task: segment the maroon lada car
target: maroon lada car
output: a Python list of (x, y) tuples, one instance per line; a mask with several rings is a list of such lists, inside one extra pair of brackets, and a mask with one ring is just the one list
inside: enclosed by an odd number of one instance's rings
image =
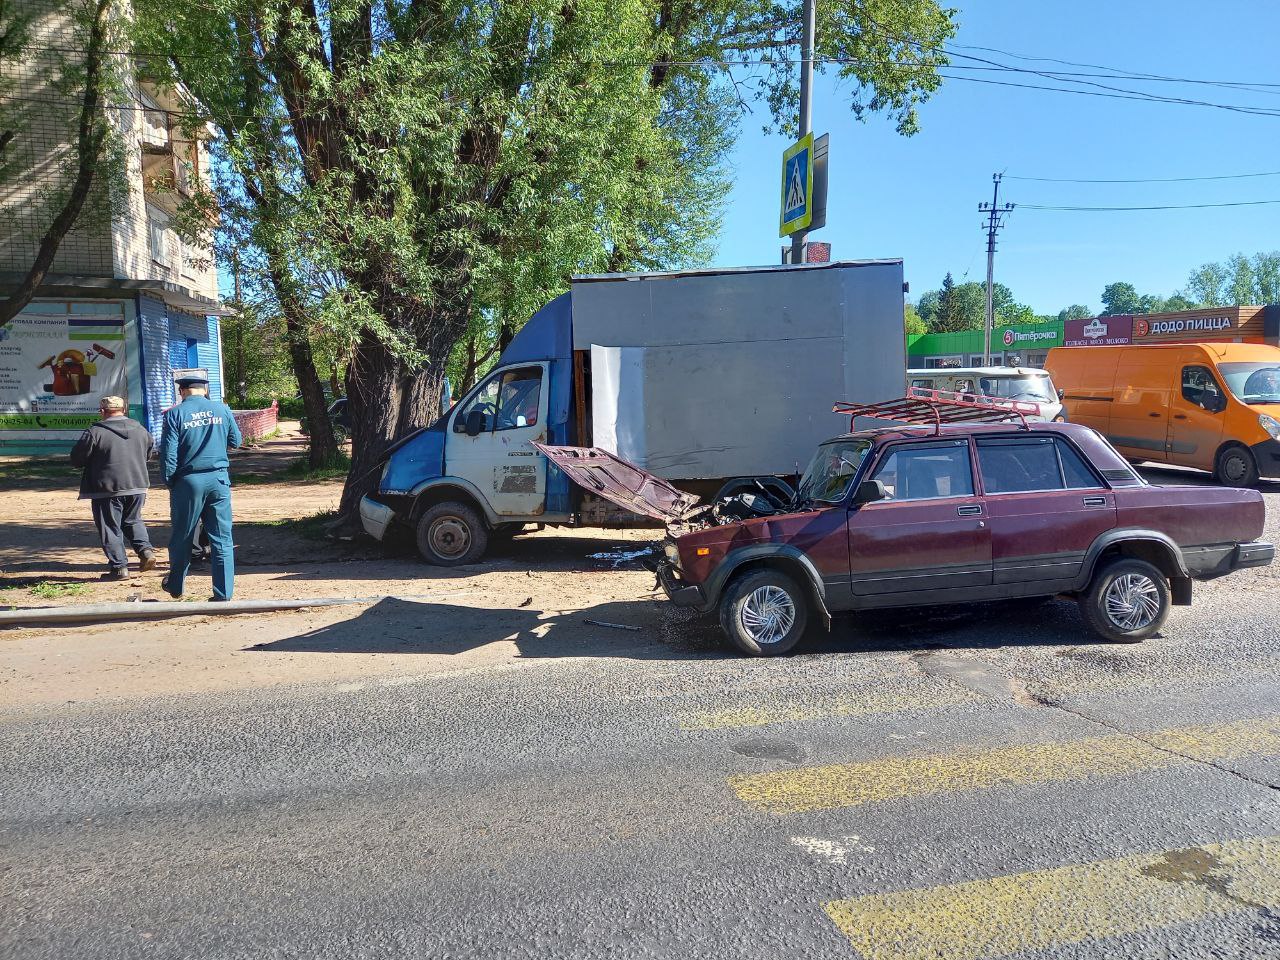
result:
[(575, 480), (602, 496), (669, 522), (657, 576), (672, 602), (707, 612), (718, 610), (724, 632), (743, 653), (769, 656), (790, 652), (814, 621), (828, 626), (835, 612), (1068, 595), (1077, 599), (1086, 624), (1101, 637), (1116, 642), (1138, 642), (1157, 633), (1173, 604), (1190, 605), (1193, 582), (1273, 562), (1274, 546), (1257, 540), (1265, 524), (1261, 494), (1240, 488), (1148, 485), (1099, 433), (1071, 423), (971, 423), (889, 427), (850, 433), (821, 444), (794, 492), (773, 478), (735, 480), (708, 506), (600, 450), (546, 447), (547, 454)]

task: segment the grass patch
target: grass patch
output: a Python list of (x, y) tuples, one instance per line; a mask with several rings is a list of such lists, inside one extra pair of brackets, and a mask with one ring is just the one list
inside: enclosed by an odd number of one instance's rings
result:
[(329, 510), (317, 513), (308, 517), (253, 521), (236, 525), (275, 529), (294, 534), (306, 539), (316, 541), (328, 541), (327, 528), (338, 518), (338, 512)]
[(347, 475), (350, 468), (350, 458), (340, 452), (336, 458), (320, 468), (312, 469), (308, 458), (299, 458), (291, 461), (282, 469), (269, 473), (236, 474), (235, 481), (244, 484), (295, 483), (316, 483), (344, 479)]
[(267, 434), (260, 437), (246, 439), (242, 445), (246, 448), (254, 448), (281, 435), (282, 431), (278, 426)]
[(81, 471), (65, 460), (41, 460), (34, 459), (0, 463), (0, 482), (15, 483), (37, 480), (59, 480), (78, 479)]
[(43, 600), (54, 600), (83, 595), (88, 589), (85, 583), (73, 582), (43, 581), (28, 587), (30, 595)]

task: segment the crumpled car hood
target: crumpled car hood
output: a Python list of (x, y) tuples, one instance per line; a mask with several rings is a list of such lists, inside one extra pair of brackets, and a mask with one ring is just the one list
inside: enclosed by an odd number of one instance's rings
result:
[(628, 510), (671, 524), (680, 522), (702, 502), (697, 496), (680, 491), (667, 481), (637, 467), (600, 448), (592, 447), (552, 446), (532, 441), (534, 446), (579, 486)]

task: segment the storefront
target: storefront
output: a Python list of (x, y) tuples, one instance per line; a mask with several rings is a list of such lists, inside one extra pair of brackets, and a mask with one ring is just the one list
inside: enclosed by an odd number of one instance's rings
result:
[(1116, 315), (1068, 321), (1064, 333), (1065, 346), (1131, 345), (1220, 341), (1263, 343), (1280, 347), (1280, 303), (1267, 306), (1240, 306), (1200, 308), (1195, 310), (1145, 315)]
[(918, 335), (907, 338), (908, 368), (919, 369), (976, 367), (989, 365), (1008, 366), (1042, 367), (1051, 348), (1063, 345), (1063, 325), (1055, 320), (1047, 323), (996, 327), (992, 335), (992, 355), (988, 358), (983, 354), (984, 334), (981, 330), (952, 333)]
[(187, 312), (156, 297), (137, 293), (118, 297), (53, 299), (37, 299), (0, 330), (0, 454), (66, 452), (84, 430), (98, 418), (99, 401), (106, 396), (122, 396), (127, 402), (130, 416), (145, 424), (157, 438), (164, 409), (175, 401), (174, 370), (198, 368), (208, 372), (211, 396), (222, 399), (221, 347), (218, 318)]

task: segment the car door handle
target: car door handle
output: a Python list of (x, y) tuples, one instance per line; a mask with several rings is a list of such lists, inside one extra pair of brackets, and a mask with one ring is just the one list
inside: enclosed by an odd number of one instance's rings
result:
[(1187, 415), (1183, 414), (1175, 414), (1174, 419), (1182, 420), (1186, 420), (1188, 419)]
[(1085, 496), (1082, 503), (1086, 506), (1107, 506), (1107, 500), (1105, 496)]
[(980, 516), (982, 513), (982, 507), (979, 505), (967, 505), (957, 507), (957, 515), (962, 516)]
[(1163, 415), (1161, 412), (1149, 412), (1148, 416), (1153, 418), (1157, 418)]

